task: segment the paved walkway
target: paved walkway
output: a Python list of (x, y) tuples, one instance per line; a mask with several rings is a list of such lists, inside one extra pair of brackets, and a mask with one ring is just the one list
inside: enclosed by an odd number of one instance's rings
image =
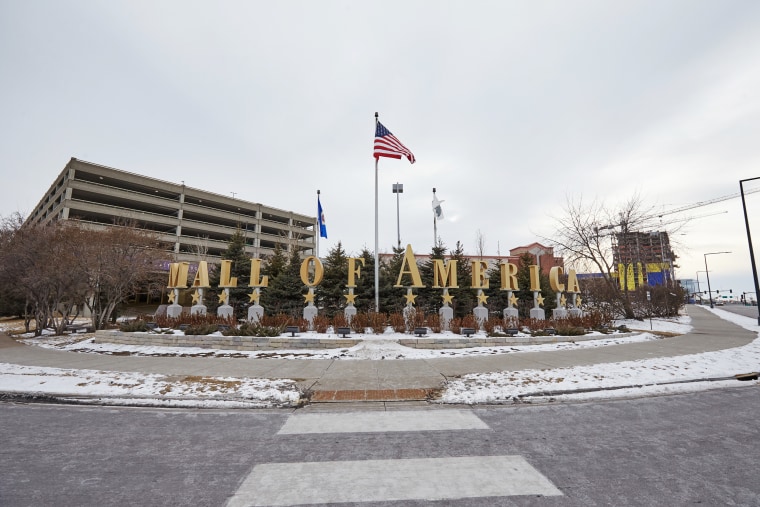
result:
[(424, 399), (431, 393), (441, 388), (447, 378), (464, 374), (580, 366), (701, 353), (743, 346), (758, 336), (697, 306), (690, 305), (687, 310), (692, 319), (693, 331), (685, 335), (659, 340), (592, 348), (467, 357), (454, 357), (430, 359), (374, 360), (209, 358), (118, 356), (63, 351), (19, 344), (7, 336), (0, 335), (0, 362), (32, 366), (189, 376), (215, 376), (284, 379), (294, 379), (303, 387), (312, 391), (312, 401), (365, 400), (404, 400)]

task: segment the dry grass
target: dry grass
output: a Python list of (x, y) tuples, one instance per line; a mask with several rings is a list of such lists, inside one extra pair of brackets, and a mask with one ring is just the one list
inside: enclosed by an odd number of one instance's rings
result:
[[(10, 335), (18, 334), (22, 334), (26, 332), (23, 319), (5, 317), (0, 319), (0, 331)], [(35, 327), (34, 325), (34, 321), (32, 321), (30, 331), (33, 331)]]

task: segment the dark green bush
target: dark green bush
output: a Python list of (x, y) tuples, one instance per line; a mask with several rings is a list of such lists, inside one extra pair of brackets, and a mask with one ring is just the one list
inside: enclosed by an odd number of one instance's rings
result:
[(265, 325), (257, 323), (251, 323), (247, 322), (236, 328), (230, 328), (221, 332), (225, 336), (245, 336), (268, 337), (275, 337), (281, 335), (284, 329), (284, 326), (271, 325)]
[(149, 328), (144, 320), (138, 320), (133, 320), (121, 323), (119, 329), (123, 332), (145, 332), (149, 331)]
[(219, 329), (218, 325), (213, 323), (204, 323), (206, 324), (192, 325), (188, 326), (184, 331), (184, 335), (208, 335), (217, 332)]
[(586, 334), (586, 330), (582, 327), (572, 326), (561, 326), (556, 329), (558, 335), (563, 336), (581, 336)]

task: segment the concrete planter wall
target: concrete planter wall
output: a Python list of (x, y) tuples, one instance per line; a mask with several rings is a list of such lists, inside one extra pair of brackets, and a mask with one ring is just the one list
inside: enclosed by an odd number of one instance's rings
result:
[[(232, 350), (248, 350), (252, 351), (263, 350), (332, 349), (353, 347), (364, 340), (354, 338), (324, 337), (319, 338), (282, 336), (276, 337), (230, 336), (210, 335), (180, 335), (100, 330), (95, 333), (95, 343), (111, 343), (129, 345), (153, 346), (191, 347)], [(419, 349), (449, 349), (514, 345), (533, 345), (594, 340), (609, 338), (618, 338), (629, 336), (631, 332), (611, 335), (555, 336), (532, 337), (528, 336), (496, 337), (412, 337), (399, 339), (398, 344), (408, 347)]]
[(177, 335), (137, 332), (128, 332), (100, 330), (95, 333), (95, 343), (111, 343), (129, 345), (153, 346), (192, 347), (232, 350), (270, 350), (293, 349), (326, 349), (351, 347), (357, 344), (362, 340), (347, 338), (338, 338), (276, 337), (231, 336), (211, 335)]

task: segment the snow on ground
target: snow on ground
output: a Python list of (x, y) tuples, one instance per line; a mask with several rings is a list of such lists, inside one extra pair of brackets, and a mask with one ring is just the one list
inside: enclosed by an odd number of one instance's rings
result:
[(246, 407), (251, 408), (285, 406), (296, 406), (300, 400), (300, 393), (294, 381), (284, 380), (190, 376), (174, 376), (121, 372), (107, 372), (92, 370), (78, 370), (44, 367), (33, 367), (0, 363), (0, 374), (2, 378), (2, 391), (8, 393), (41, 393), (52, 396), (74, 399), (81, 396), (109, 398), (109, 404), (152, 405), (198, 407)]
[[(578, 367), (468, 375), (449, 381), (440, 398), (440, 403), (510, 403), (518, 401), (595, 399), (684, 392), (738, 384), (735, 380), (714, 380), (732, 376), (739, 372), (755, 372), (760, 366), (760, 338), (747, 346), (704, 354)], [(0, 363), (3, 392), (40, 393), (64, 397), (89, 397), (96, 402), (98, 397), (107, 397), (110, 404), (151, 405), (198, 407), (262, 407), (295, 406), (300, 402), (300, 394), (294, 381), (219, 377), (185, 377), (22, 366)], [(284, 351), (276, 357), (304, 359), (409, 359), (557, 350), (572, 348), (606, 346), (660, 338), (656, 333), (682, 334), (691, 331), (689, 316), (685, 315), (673, 320), (631, 321), (617, 322), (637, 331), (633, 335), (615, 338), (611, 336), (588, 341), (529, 346), (515, 346), (436, 350), (413, 349), (401, 346), (396, 340), (409, 336), (390, 333), (379, 335), (362, 335), (363, 342), (354, 347), (324, 351), (304, 350)], [(162, 347), (141, 347), (91, 343), (91, 337), (71, 336), (26, 338), (24, 343), (86, 353), (157, 355), (184, 355), (252, 357), (272, 357), (272, 351), (252, 352)], [(718, 316), (757, 332), (755, 320), (718, 309), (712, 309)]]
[[(745, 346), (708, 353), (577, 367), (467, 375), (449, 382), (440, 399), (441, 403), (463, 403), (467, 404), (504, 403), (519, 401), (529, 402), (538, 399), (566, 400), (599, 399), (618, 397), (680, 393), (726, 386), (737, 386), (734, 374), (756, 372), (760, 367), (760, 338)], [(755, 319), (738, 315), (718, 309), (712, 309), (713, 313), (751, 331), (759, 331)], [(748, 382), (749, 386), (758, 382)]]
[[(254, 351), (241, 351), (188, 347), (150, 346), (123, 345), (107, 343), (93, 343), (92, 337), (78, 335), (29, 337), (19, 341), (27, 344), (76, 352), (164, 357), (231, 357), (305, 359), (373, 360), (386, 359), (428, 359), (446, 356), (473, 356), (542, 351), (563, 350), (576, 348), (599, 347), (659, 339), (655, 333), (682, 334), (691, 331), (690, 318), (685, 315), (675, 319), (646, 321), (621, 321), (617, 323), (637, 332), (620, 336), (602, 334), (598, 332), (590, 333), (596, 339), (581, 341), (571, 341), (540, 345), (488, 347), (478, 347), (459, 349), (416, 349), (399, 345), (398, 340), (411, 336), (390, 331), (381, 335), (367, 334), (352, 334), (351, 338), (363, 341), (352, 347), (320, 350), (312, 349), (298, 349)], [(335, 338), (330, 334), (319, 334), (310, 331), (299, 333), (300, 337), (313, 338), (326, 337)], [(444, 338), (461, 338), (461, 336), (450, 332), (429, 335)], [(485, 337), (484, 332), (478, 332), (473, 337)], [(288, 338), (287, 332), (281, 337)]]

